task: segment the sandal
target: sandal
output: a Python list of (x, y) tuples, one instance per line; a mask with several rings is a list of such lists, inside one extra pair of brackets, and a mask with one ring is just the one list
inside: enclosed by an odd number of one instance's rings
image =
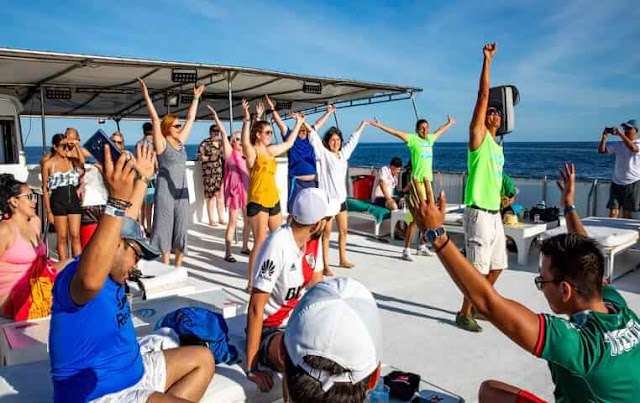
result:
[(251, 252), (250, 249), (246, 248), (248, 249), (242, 249), (240, 252), (241, 254), (246, 255), (250, 255)]
[(231, 255), (229, 255), (225, 257), (224, 260), (231, 263), (235, 263), (238, 261)]

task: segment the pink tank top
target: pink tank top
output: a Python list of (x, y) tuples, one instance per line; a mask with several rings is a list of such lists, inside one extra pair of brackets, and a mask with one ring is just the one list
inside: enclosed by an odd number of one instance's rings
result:
[(46, 247), (43, 241), (36, 247), (22, 237), (17, 227), (13, 224), (10, 225), (14, 228), (15, 241), (10, 247), (6, 249), (4, 253), (0, 258), (0, 295), (4, 296), (10, 292), (13, 288), (28, 272), (38, 257), (46, 253)]

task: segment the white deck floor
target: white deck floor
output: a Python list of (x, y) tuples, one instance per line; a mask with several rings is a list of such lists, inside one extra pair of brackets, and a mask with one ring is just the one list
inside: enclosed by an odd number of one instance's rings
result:
[[(477, 389), (483, 380), (496, 379), (525, 388), (545, 399), (552, 400), (552, 384), (546, 363), (523, 351), (488, 323), (483, 321), (484, 332), (477, 334), (467, 332), (455, 327), (455, 315), (461, 302), (461, 295), (436, 257), (415, 256), (415, 262), (400, 260), (402, 242), (384, 243), (362, 236), (349, 234), (347, 247), (349, 260), (357, 265), (353, 270), (333, 268), (336, 275), (353, 277), (364, 283), (375, 295), (383, 322), (384, 348), (383, 358), (385, 363), (419, 374), (427, 381), (462, 396), (468, 402), (477, 402)], [(183, 262), (200, 289), (212, 285), (219, 285), (240, 298), (247, 299), (248, 295), (243, 290), (246, 284), (246, 257), (239, 253), (240, 245), (233, 246), (238, 263), (232, 264), (224, 261), (223, 243), (224, 231), (223, 227), (213, 228), (200, 224), (193, 224), (189, 232), (189, 253)], [(533, 249), (528, 269), (506, 270), (497, 282), (497, 289), (505, 296), (519, 301), (538, 312), (550, 312), (542, 295), (533, 284), (535, 273), (534, 254), (538, 253)], [(640, 270), (621, 277), (614, 283), (634, 310), (640, 311)], [(332, 234), (331, 263), (337, 262), (337, 232)], [(638, 259), (637, 255), (616, 257), (618, 264), (627, 264)], [(462, 246), (462, 237), (455, 236), (454, 240), (458, 246)], [(510, 261), (515, 262), (515, 255), (510, 255)]]

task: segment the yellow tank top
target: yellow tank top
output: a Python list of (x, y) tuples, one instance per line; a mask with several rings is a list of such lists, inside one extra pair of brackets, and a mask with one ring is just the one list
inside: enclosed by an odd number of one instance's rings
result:
[(270, 208), (275, 206), (279, 201), (279, 195), (275, 178), (277, 164), (275, 158), (268, 158), (260, 154), (256, 153), (256, 160), (250, 172), (249, 202), (257, 203), (264, 207)]

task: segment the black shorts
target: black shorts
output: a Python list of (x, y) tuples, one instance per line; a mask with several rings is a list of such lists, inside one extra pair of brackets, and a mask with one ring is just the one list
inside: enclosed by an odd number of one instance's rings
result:
[(270, 208), (266, 207), (254, 202), (247, 203), (247, 216), (250, 217), (256, 216), (259, 212), (266, 212), (270, 216), (278, 215), (281, 211), (280, 203), (279, 202), (274, 206)]
[(347, 203), (345, 202), (343, 202), (340, 207), (340, 212), (346, 211), (347, 209)]
[(52, 214), (55, 216), (63, 216), (82, 213), (81, 204), (76, 191), (78, 189), (74, 186), (65, 186), (54, 189), (50, 194), (50, 203)]
[(607, 208), (612, 209), (621, 209), (634, 212), (640, 211), (640, 180), (633, 183), (626, 185), (617, 184), (612, 182), (610, 188), (610, 195)]

